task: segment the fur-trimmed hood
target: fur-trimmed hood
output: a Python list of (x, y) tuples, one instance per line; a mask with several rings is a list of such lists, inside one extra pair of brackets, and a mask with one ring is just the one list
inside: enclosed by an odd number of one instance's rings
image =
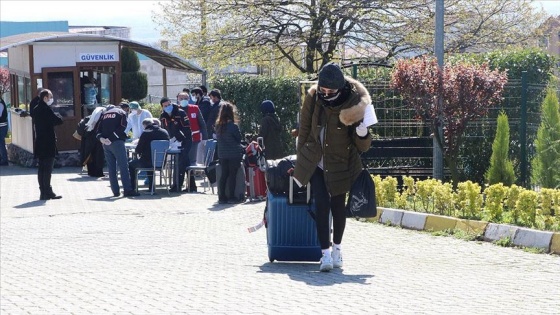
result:
[[(348, 126), (356, 123), (362, 120), (364, 117), (365, 110), (368, 105), (372, 104), (371, 97), (369, 93), (363, 84), (356, 80), (351, 77), (345, 76), (346, 81), (351, 84), (352, 94), (359, 94), (359, 101), (357, 104), (351, 105), (351, 107), (341, 110), (339, 117), (340, 120), (343, 124)], [(319, 85), (316, 84), (309, 88), (308, 93), (313, 96), (317, 91)]]

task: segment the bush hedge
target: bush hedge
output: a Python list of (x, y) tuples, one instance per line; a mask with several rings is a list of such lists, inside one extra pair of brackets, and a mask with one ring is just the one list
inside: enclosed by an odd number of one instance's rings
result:
[(488, 186), (482, 191), (481, 186), (471, 181), (462, 182), (457, 185), (457, 189), (453, 190), (450, 183), (443, 183), (439, 180), (429, 179), (420, 181), (406, 175), (403, 180), (404, 184), (402, 190), (397, 190), (397, 182), (390, 176), (383, 178), (377, 175), (372, 177), (376, 186), (377, 207), (397, 208), (412, 211), (432, 213), (467, 219), (509, 224), (550, 231), (560, 231), (560, 189), (543, 189), (537, 192), (523, 188), (517, 185), (505, 186), (501, 183)]

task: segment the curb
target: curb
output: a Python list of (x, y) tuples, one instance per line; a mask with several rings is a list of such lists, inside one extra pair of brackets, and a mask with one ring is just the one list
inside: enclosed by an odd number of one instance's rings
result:
[(434, 231), (440, 231), (458, 229), (468, 233), (474, 233), (483, 235), (483, 240), (489, 242), (494, 242), (502, 239), (509, 238), (515, 246), (544, 249), (547, 253), (560, 254), (560, 233), (555, 232), (535, 230), (516, 226), (455, 218), (425, 213), (389, 208), (378, 207), (378, 212), (376, 217), (366, 219), (367, 222), (377, 222), (388, 225), (401, 227), (413, 230)]

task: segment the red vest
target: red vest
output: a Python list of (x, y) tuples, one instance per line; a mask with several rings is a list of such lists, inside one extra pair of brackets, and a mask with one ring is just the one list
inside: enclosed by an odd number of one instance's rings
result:
[(190, 124), (190, 126), (192, 134), (192, 141), (195, 142), (200, 142), (202, 137), (201, 133), (200, 132), (200, 127), (198, 119), (198, 116), (201, 114), (197, 105), (188, 104), (190, 105), (187, 105), (187, 114)]

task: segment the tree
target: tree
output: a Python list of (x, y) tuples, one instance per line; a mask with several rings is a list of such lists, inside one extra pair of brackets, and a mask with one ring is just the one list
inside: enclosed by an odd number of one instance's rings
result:
[(539, 185), (544, 188), (558, 188), (560, 185), (560, 107), (558, 98), (554, 89), (550, 88), (542, 104), (542, 111), (541, 122), (537, 134), (537, 138), (535, 142), (536, 154), (532, 162), (532, 178), (534, 183)]
[(126, 47), (124, 47), (121, 52), (122, 66), (121, 86), (122, 94), (122, 98), (130, 100), (140, 100), (146, 97), (148, 89), (148, 84), (147, 75), (139, 71), (140, 67), (139, 59), (134, 51)]
[(0, 96), (10, 91), (10, 79), (9, 70), (3, 67), (0, 67)]
[[(433, 54), (435, 0), (380, 0), (374, 1), (348, 0), (174, 0), (159, 3), (163, 13), (154, 14), (154, 19), (162, 28), (162, 35), (175, 43), (174, 51), (186, 58), (193, 58), (199, 61), (204, 68), (214, 67), (254, 65), (262, 66), (275, 61), (283, 60), (302, 73), (313, 74), (325, 64), (332, 60), (340, 60), (343, 53), (377, 62), (390, 62), (394, 58), (412, 54)], [(446, 52), (463, 52), (471, 49), (486, 50), (514, 45), (526, 45), (533, 37), (533, 32), (544, 20), (544, 14), (536, 11), (530, 4), (531, 0), (471, 0), (445, 0)]]
[(486, 180), (489, 185), (500, 183), (502, 183), (506, 186), (511, 186), (515, 181), (515, 177), (512, 160), (508, 159), (510, 135), (510, 130), (508, 120), (508, 116), (502, 112), (498, 117), (496, 135), (492, 147), (492, 153), (490, 161), (490, 166), (485, 175)]
[[(429, 126), (438, 144), (444, 153), (444, 157), (451, 174), (454, 185), (458, 184), (459, 178), (457, 166), (457, 159), (463, 138), (462, 136), (467, 126), (468, 122), (485, 115), (490, 107), (500, 102), (502, 92), (507, 81), (507, 73), (496, 70), (491, 71), (486, 64), (478, 65), (464, 63), (446, 64), (443, 69), (439, 68), (437, 62), (434, 58), (421, 57), (413, 59), (397, 61), (391, 80), (392, 87), (404, 98), (407, 103), (415, 109), (418, 118), (422, 120)], [(443, 135), (438, 131), (440, 123), (443, 127)], [(437, 101), (440, 96), (444, 102)]]

